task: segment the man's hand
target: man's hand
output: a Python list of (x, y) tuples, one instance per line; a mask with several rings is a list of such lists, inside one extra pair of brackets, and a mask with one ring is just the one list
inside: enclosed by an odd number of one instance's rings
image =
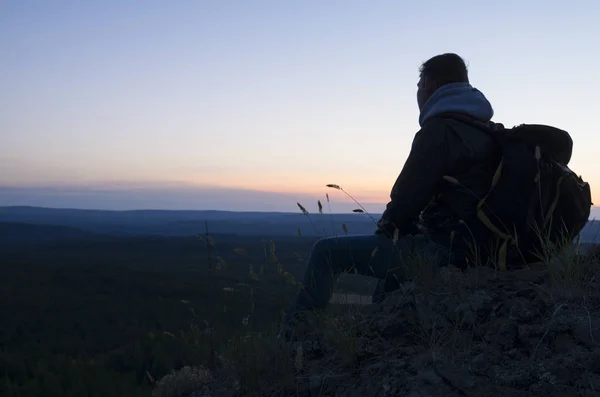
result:
[(413, 234), (418, 234), (419, 230), (415, 224), (411, 223), (404, 228), (405, 232), (401, 233), (398, 227), (393, 223), (386, 218), (382, 217), (377, 223), (377, 228), (374, 234), (381, 234), (385, 235), (390, 238), (398, 238), (406, 235)]
[(398, 238), (399, 231), (396, 225), (391, 222), (386, 218), (382, 217), (378, 222), (377, 225), (377, 229), (375, 233), (376, 234), (382, 234), (390, 238)]
[(388, 233), (390, 226), (391, 223), (386, 219), (385, 218), (381, 218), (377, 223), (377, 227), (376, 234), (388, 234)]

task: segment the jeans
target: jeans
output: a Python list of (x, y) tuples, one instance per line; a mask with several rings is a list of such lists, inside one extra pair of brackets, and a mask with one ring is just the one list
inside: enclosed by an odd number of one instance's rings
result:
[(312, 249), (302, 283), (302, 288), (285, 314), (283, 328), (287, 331), (293, 330), (298, 323), (304, 321), (303, 313), (325, 308), (331, 299), (336, 280), (341, 273), (348, 272), (374, 277), (380, 280), (374, 295), (374, 302), (382, 300), (387, 292), (397, 289), (400, 283), (409, 279), (416, 266), (427, 260), (428, 266), (442, 266), (449, 262), (449, 251), (443, 246), (434, 242), (426, 235), (410, 235), (399, 238), (396, 242), (380, 233), (371, 235), (359, 235), (323, 238), (317, 241)]

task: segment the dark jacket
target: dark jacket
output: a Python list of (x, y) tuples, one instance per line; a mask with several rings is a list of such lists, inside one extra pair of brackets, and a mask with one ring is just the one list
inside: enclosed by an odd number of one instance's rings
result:
[[(474, 232), (478, 238), (485, 238), (485, 234), (479, 233), (476, 217), (477, 202), (487, 191), (496, 161), (497, 144), (485, 130), (496, 125), (490, 121), (494, 111), (483, 94), (467, 84), (451, 84), (442, 87), (426, 102), (419, 119), (422, 128), (416, 134), (407, 160), (391, 191), (390, 200), (379, 222), (377, 232), (393, 236), (396, 228), (399, 236), (417, 233), (428, 234), (441, 243), (449, 244), (451, 236), (454, 242), (464, 245), (464, 240), (472, 239)], [(450, 118), (451, 113), (472, 119), (472, 124)]]

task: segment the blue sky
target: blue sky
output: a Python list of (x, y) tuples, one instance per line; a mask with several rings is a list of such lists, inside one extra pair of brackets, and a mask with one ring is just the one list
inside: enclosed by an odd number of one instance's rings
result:
[[(592, 184), (595, 201), (600, 202), (600, 169), (597, 149), (600, 57), (596, 50), (600, 37), (600, 4), (594, 1), (430, 1), (425, 3), (392, 1), (91, 1), (46, 1), (6, 0), (0, 3), (0, 162), (0, 205), (26, 204), (123, 209), (135, 207), (255, 210), (267, 209), (294, 210), (296, 201), (322, 198), (327, 183), (337, 183), (374, 208), (382, 208), (391, 187), (408, 154), (412, 139), (418, 128), (415, 96), (419, 63), (441, 52), (458, 52), (469, 63), (471, 82), (487, 96), (495, 108), (494, 120), (509, 125), (531, 122), (555, 125), (571, 132), (575, 143), (572, 167)], [(330, 192), (335, 200), (344, 201), (341, 195)]]

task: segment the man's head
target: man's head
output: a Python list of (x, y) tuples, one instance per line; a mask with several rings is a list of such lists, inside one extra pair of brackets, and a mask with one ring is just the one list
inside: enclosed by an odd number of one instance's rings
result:
[(444, 85), (452, 83), (469, 83), (467, 67), (463, 59), (455, 53), (445, 53), (434, 57), (423, 63), (420, 68), (420, 79), (418, 85), (417, 100), (420, 111), (426, 102), (437, 89)]

